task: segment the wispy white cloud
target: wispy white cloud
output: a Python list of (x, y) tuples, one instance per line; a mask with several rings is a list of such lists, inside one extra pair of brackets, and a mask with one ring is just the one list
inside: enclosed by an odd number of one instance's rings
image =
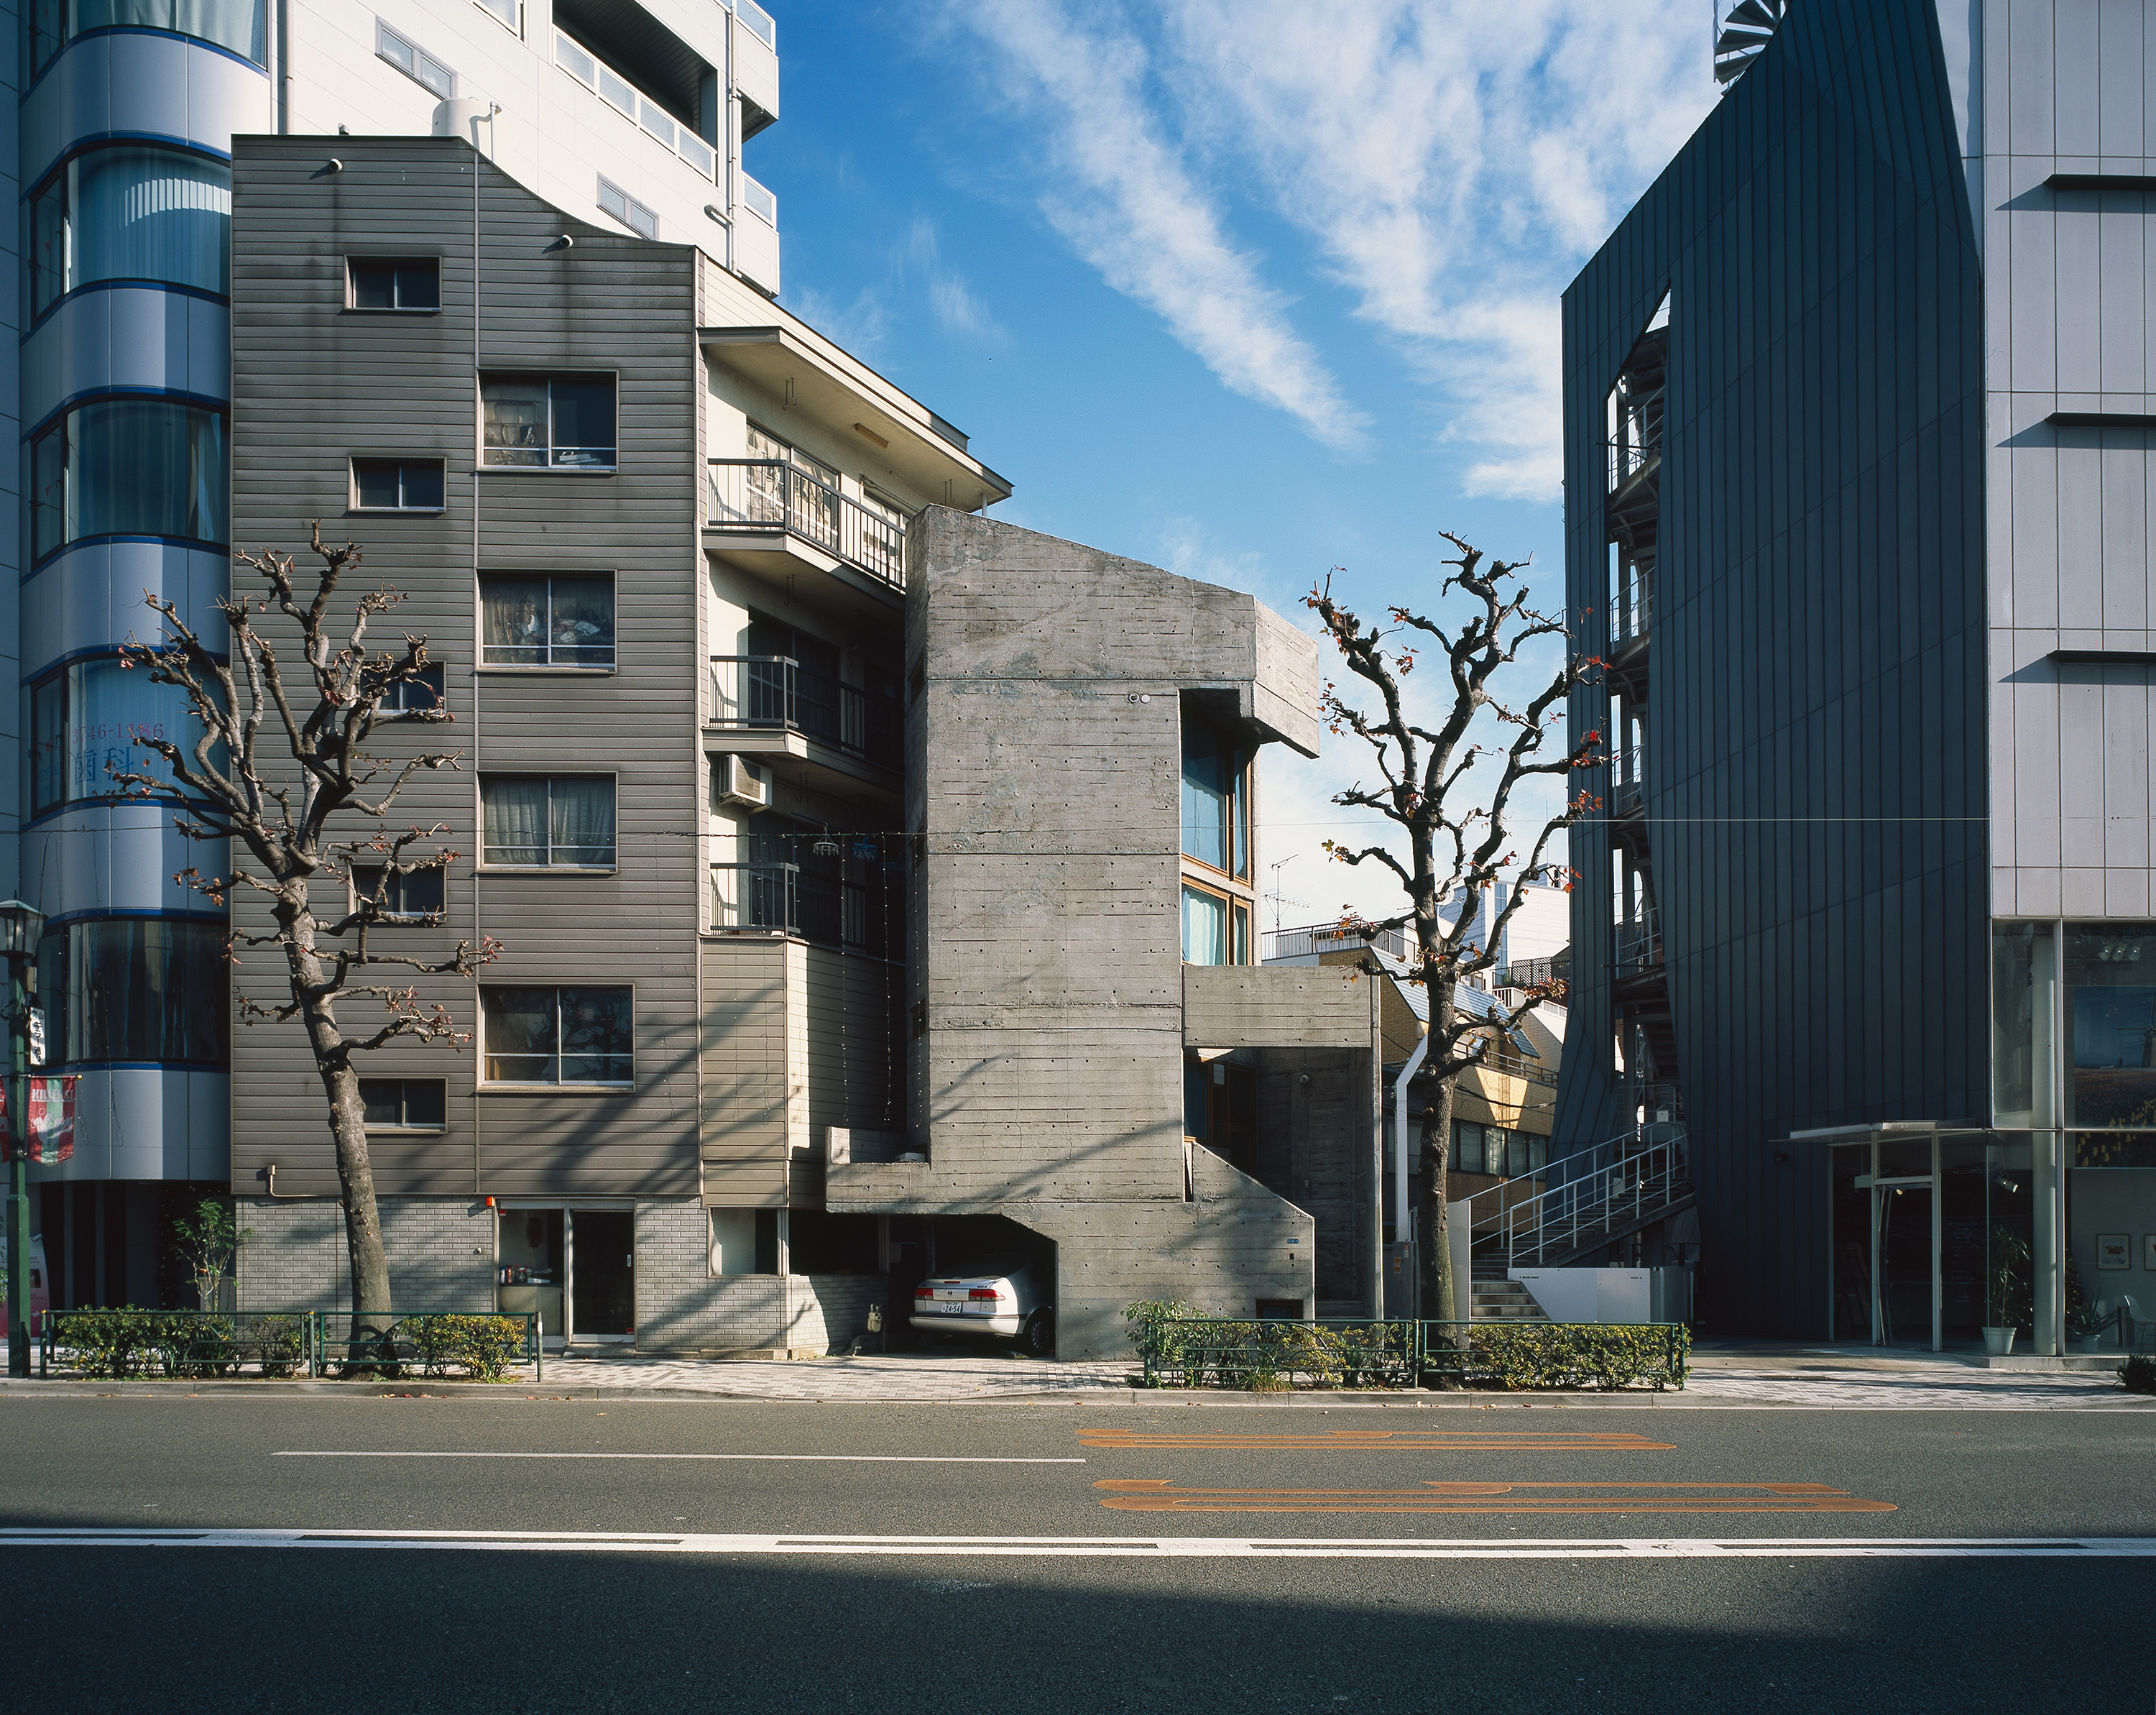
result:
[(1289, 322), (1286, 296), (1264, 281), (1256, 256), (1231, 243), (1218, 203), (1191, 173), (1148, 97), (1148, 54), (1133, 35), (1091, 15), (1081, 24), (1054, 0), (954, 0), (953, 10), (998, 56), (1002, 91), (1029, 113), (1045, 151), (1050, 177), (1039, 199), (1043, 213), (1059, 234), (1116, 288), (1154, 311), (1176, 337), (1234, 391), (1288, 412), (1322, 442), (1347, 447), (1359, 440), (1367, 425), (1313, 349)]
[(1226, 187), (1310, 238), (1318, 277), (1348, 291), (1360, 317), (1388, 336), (1431, 387), (1467, 493), (1550, 501), (1560, 482), (1561, 350), (1558, 295), (1573, 273), (1714, 101), (1706, 17), (1686, 6), (1615, 6), (1602, 0), (1363, 0), (1355, 7), (1315, 7), (1306, 0), (1168, 0), (1149, 28), (1124, 21), (1109, 0), (950, 0), (950, 9), (997, 57), (1002, 89), (1040, 128), (1053, 167), (1043, 204), (1057, 230), (1116, 288), (1152, 308), (1232, 388), (1290, 411), (1325, 441), (1352, 443), (1365, 426), (1307, 334), (1291, 327), (1282, 293), (1230, 228)]

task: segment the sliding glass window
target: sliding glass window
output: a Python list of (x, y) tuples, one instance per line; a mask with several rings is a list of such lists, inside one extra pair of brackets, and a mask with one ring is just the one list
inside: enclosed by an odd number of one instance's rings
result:
[(201, 731), (179, 686), (151, 683), (146, 670), (125, 669), (116, 656), (78, 660), (33, 682), (30, 692), (31, 814), (40, 816), (72, 802), (116, 796), (125, 790), (114, 776), (136, 771), (165, 778), (163, 760), (142, 741), (166, 740), (189, 750)]
[(191, 152), (166, 147), (118, 146), (96, 148), (74, 157), (49, 177), (33, 198), (31, 215), (33, 315), (41, 315), (62, 295), (87, 284), (109, 280), (141, 280), (228, 295), (231, 179), (229, 166)]
[(78, 36), (104, 29), (122, 28), (181, 34), (223, 48), (259, 65), (266, 65), (266, 0), (33, 0), (29, 7), (28, 34), (33, 73), (43, 70), (58, 52)]
[(224, 545), (228, 538), (226, 437), (222, 414), (159, 397), (128, 397), (94, 401), (66, 413), (37, 438), (32, 453), (33, 558), (40, 561), (73, 542), (94, 537), (130, 535)]

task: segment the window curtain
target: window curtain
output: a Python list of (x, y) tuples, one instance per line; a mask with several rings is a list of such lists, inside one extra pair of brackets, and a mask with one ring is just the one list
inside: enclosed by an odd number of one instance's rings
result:
[(482, 419), (485, 464), (498, 465), (544, 465), (547, 461), (547, 383), (543, 378), (490, 378), (482, 386)]
[(596, 666), (612, 665), (614, 657), (613, 592), (611, 578), (569, 578), (552, 580), (551, 595), (552, 658), (557, 664)]
[(1183, 891), (1183, 962), (1200, 965), (1220, 965), (1229, 963), (1227, 939), (1227, 904), (1224, 898), (1187, 886)]
[(547, 781), (542, 777), (485, 776), (481, 783), (484, 859), (488, 864), (536, 865), (547, 863)]
[(1229, 783), (1227, 772), (1229, 760), (1214, 735), (1206, 727), (1186, 721), (1183, 736), (1181, 778), (1182, 850), (1185, 855), (1225, 872), (1229, 867), (1228, 828)]
[(490, 1082), (558, 1082), (556, 990), (550, 987), (488, 987), (481, 988), (485, 1080)]
[[(226, 469), (223, 418), (157, 398), (97, 400), (70, 414), (66, 440), (64, 540), (114, 534), (161, 536), (221, 543), (227, 538)], [(42, 489), (45, 470), (42, 459), (37, 467)], [(45, 545), (48, 531), (39, 530), (40, 545)]]
[(80, 921), (46, 938), (40, 947), (41, 985), (49, 974), (54, 990), (44, 997), (49, 1015), (60, 1028), (58, 1054), (63, 1062), (91, 1061), (223, 1063), (228, 1058), (227, 974), (220, 926), (148, 918)]
[(491, 665), (544, 665), (547, 660), (547, 588), (544, 578), (488, 578), (481, 582), (485, 660)]
[(183, 285), (222, 294), (228, 291), (228, 254), (231, 208), (230, 169), (192, 156), (165, 149), (116, 148), (90, 151), (70, 164), (72, 197), (67, 288), (100, 280), (142, 279)]
[(549, 782), (552, 861), (557, 865), (612, 865), (616, 857), (615, 780), (610, 776), (556, 776)]
[[(68, 38), (99, 28), (133, 26), (172, 31), (224, 47), (259, 64), (266, 64), (265, 0), (72, 0)], [(42, 49), (46, 39), (45, 13), (59, 8), (39, 4), (38, 45)]]
[(559, 1079), (565, 1083), (594, 1082), (627, 1083), (633, 1079), (632, 991), (628, 988), (562, 988), (559, 992), (562, 1053)]

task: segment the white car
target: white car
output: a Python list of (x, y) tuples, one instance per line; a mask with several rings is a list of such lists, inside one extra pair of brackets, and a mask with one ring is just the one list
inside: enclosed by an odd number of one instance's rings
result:
[(1024, 1258), (1013, 1255), (985, 1258), (957, 1273), (924, 1279), (916, 1289), (910, 1324), (916, 1331), (932, 1337), (952, 1335), (1011, 1342), (1026, 1357), (1048, 1357), (1054, 1350), (1054, 1308), (1042, 1286), (1043, 1273)]

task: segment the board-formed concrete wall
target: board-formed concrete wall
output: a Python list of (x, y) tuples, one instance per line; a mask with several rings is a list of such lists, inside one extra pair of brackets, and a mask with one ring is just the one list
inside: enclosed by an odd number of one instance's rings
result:
[[(1247, 596), (993, 521), (931, 507), (909, 532), (907, 825), (917, 836), (912, 898), (908, 1140), (928, 1161), (834, 1167), (827, 1193), (832, 1209), (1003, 1213), (1058, 1243), (1059, 1348), (1068, 1355), (1125, 1350), (1117, 1312), (1134, 1297), (1192, 1297), (1248, 1314), (1256, 1297), (1312, 1299), (1309, 1217), (1223, 1163), (1191, 1173), (1183, 1142), (1184, 983), (1180, 938), (1179, 779), (1183, 700), (1193, 693), (1256, 743), (1280, 741), (1316, 752), (1317, 655), (1311, 641)], [(1218, 1192), (1209, 1214), (1199, 1183)]]

